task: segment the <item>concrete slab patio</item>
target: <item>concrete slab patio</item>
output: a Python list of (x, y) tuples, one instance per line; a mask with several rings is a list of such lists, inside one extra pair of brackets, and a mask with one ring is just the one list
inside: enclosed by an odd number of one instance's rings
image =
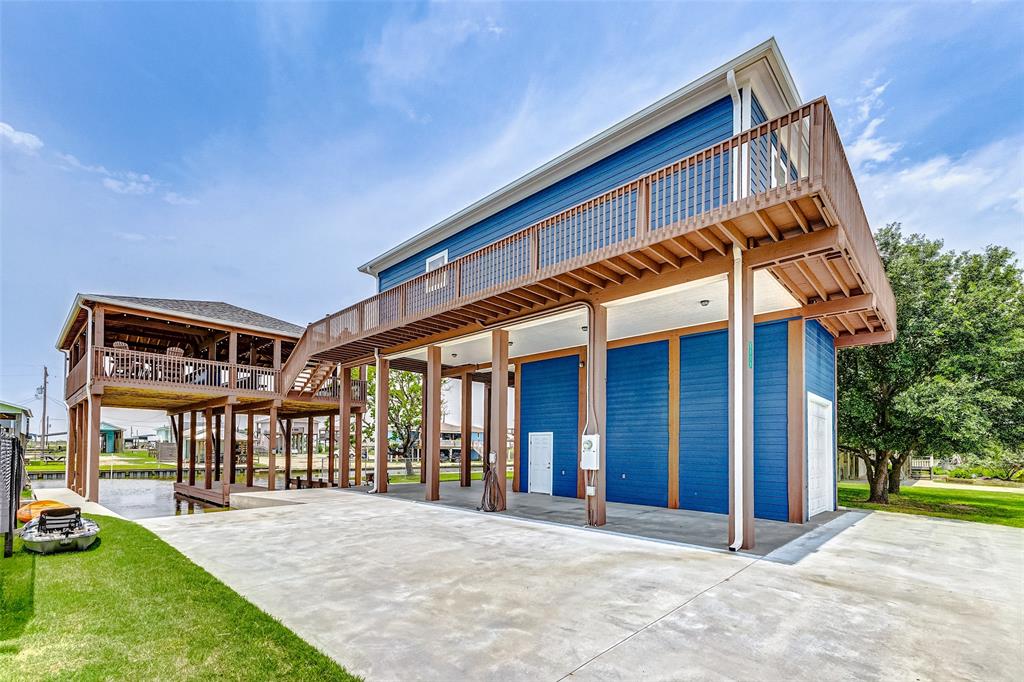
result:
[(427, 679), (558, 680), (567, 677), (586, 679), (1012, 679), (1020, 672), (1024, 618), (1024, 530), (885, 513), (849, 513), (764, 557), (729, 554), (438, 505), (414, 504), (392, 498), (320, 490), (300, 497), (305, 503), (208, 515), (155, 518), (142, 523), (351, 671), (372, 680)]
[[(728, 515), (652, 506), (607, 502), (607, 522), (600, 531), (728, 551)], [(584, 526), (586, 520), (584, 502), (580, 499), (540, 494), (516, 493), (509, 491), (507, 495), (507, 509), (505, 514), (519, 518), (560, 524), (578, 528)], [(845, 514), (841, 511), (818, 514), (807, 524), (794, 524), (764, 519), (755, 519), (757, 545), (748, 553), (762, 556)], [(458, 482), (442, 482), (440, 490), (441, 498), (435, 502), (425, 502), (425, 484), (389, 484), (388, 496), (414, 502), (443, 505), (475, 511), (481, 503), (482, 485), (478, 483), (471, 487), (461, 487)], [(367, 491), (363, 488), (336, 489), (338, 492), (357, 493)]]

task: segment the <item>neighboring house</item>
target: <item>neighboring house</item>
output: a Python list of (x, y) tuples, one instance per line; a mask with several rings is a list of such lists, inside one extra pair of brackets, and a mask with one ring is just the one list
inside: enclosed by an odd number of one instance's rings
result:
[(156, 428), (156, 433), (155, 440), (159, 443), (163, 443), (174, 442), (175, 440), (171, 426), (161, 426)]
[(100, 429), (100, 444), (102, 453), (111, 453), (122, 452), (125, 446), (124, 437), (124, 430), (120, 427), (102, 421)]
[(33, 416), (30, 408), (9, 402), (0, 401), (0, 433), (17, 438), (25, 445), (28, 445), (30, 421)]
[[(308, 325), (264, 373), (246, 371), (246, 391), (238, 382), (236, 329), (193, 335), (191, 353), (223, 364), (186, 363), (194, 383), (236, 398), (224, 408), (238, 412), (245, 401), (295, 417), (312, 412), (321, 389), (338, 370), (376, 365), (378, 378), (394, 368), (425, 373), (427, 500), (437, 499), (442, 442), (442, 378), (461, 379), (463, 440), (472, 438), (472, 383), (485, 384), (483, 421), (489, 433), (514, 433), (512, 490), (579, 498), (589, 524), (604, 525), (608, 500), (730, 515), (730, 547), (754, 546), (754, 517), (799, 523), (836, 507), (835, 361), (837, 348), (891, 342), (896, 332), (895, 302), (826, 99), (802, 100), (772, 38), (361, 266), (360, 270), (376, 278), (378, 293)], [(124, 382), (136, 394), (162, 380), (162, 358), (130, 357), (103, 350), (110, 372), (99, 384)], [(327, 385), (345, 425), (368, 386), (356, 380)], [(375, 448), (376, 492), (387, 492), (385, 430), (379, 428)], [(75, 309), (61, 342), (85, 338), (84, 315)], [(388, 385), (377, 385), (377, 423), (387, 422)], [(505, 487), (505, 458), (496, 456), (496, 485)], [(462, 458), (461, 485), (470, 485), (469, 458)], [(514, 415), (509, 425), (509, 392), (514, 392)]]

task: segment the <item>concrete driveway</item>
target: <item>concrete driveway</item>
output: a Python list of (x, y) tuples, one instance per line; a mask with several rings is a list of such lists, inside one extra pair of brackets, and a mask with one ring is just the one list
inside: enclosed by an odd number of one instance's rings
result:
[(326, 490), (290, 493), (307, 504), (147, 520), (143, 524), (350, 670), (371, 680), (557, 680), (562, 678), (639, 680), (720, 679), (1013, 679), (1024, 665), (1024, 530), (892, 514), (848, 514), (761, 559), (407, 501)]

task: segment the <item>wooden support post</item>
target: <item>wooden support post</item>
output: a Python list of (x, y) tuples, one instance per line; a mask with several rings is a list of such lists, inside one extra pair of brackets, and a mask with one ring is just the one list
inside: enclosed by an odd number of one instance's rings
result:
[(233, 331), (229, 333), (229, 338), (228, 361), (230, 363), (229, 372), (229, 387), (233, 389), (237, 387), (237, 369), (235, 365), (237, 364), (237, 332)]
[(86, 498), (92, 502), (99, 503), (99, 468), (100, 448), (101, 409), (102, 395), (93, 395), (92, 399), (89, 422), (89, 447), (86, 483)]
[(291, 485), (291, 461), (292, 439), (292, 424), (291, 419), (286, 419), (284, 429), (285, 465), (285, 490), (289, 489)]
[(190, 433), (189, 442), (189, 463), (188, 484), (195, 487), (196, 479), (197, 443), (196, 412), (191, 410), (189, 421), (189, 429)]
[(204, 415), (205, 440), (204, 483), (204, 489), (212, 489), (212, 467), (214, 454), (213, 449), (214, 442), (213, 437), (214, 428), (213, 421), (212, 408), (206, 408)]
[(729, 316), (728, 325), (729, 347), (729, 425), (730, 429), (729, 448), (730, 453), (729, 480), (729, 543), (730, 549), (751, 549), (754, 545), (753, 487), (753, 367), (755, 361), (753, 343), (753, 270), (744, 264), (743, 253), (738, 249), (733, 249), (733, 265), (729, 273)]
[(495, 469), (498, 491), (495, 502), (496, 511), (506, 510), (507, 484), (507, 437), (508, 363), (508, 331), (503, 329), (491, 331), (491, 364), (490, 447), (486, 458), (490, 460), (490, 452), (496, 453), (495, 461), (492, 465)]
[(96, 348), (104, 347), (105, 343), (105, 309), (101, 306), (96, 306), (93, 315), (94, 326), (93, 347)]
[(375, 491), (379, 493), (386, 493), (388, 488), (388, 424), (389, 390), (389, 374), (390, 364), (388, 359), (378, 356), (376, 364), (376, 403), (375, 436)]
[(315, 417), (308, 417), (307, 436), (307, 456), (306, 477), (307, 487), (312, 487), (313, 473), (313, 464), (314, 442), (316, 432)]
[(235, 418), (233, 405), (229, 403), (224, 406), (223, 424), (224, 432), (220, 442), (224, 450), (221, 459), (224, 469), (221, 475), (222, 493), (225, 506), (229, 504), (230, 490), (234, 474), (234, 457), (233, 453), (235, 440)]
[(176, 483), (183, 483), (183, 448), (185, 435), (184, 432), (184, 413), (180, 413), (171, 419), (177, 419), (176, 440)]
[(328, 443), (328, 460), (327, 483), (330, 488), (334, 485), (335, 442), (335, 415), (329, 415), (327, 421)]
[(253, 487), (255, 447), (254, 428), (254, 413), (250, 411), (247, 415), (246, 468), (246, 487)]
[[(421, 379), (421, 411), (419, 447), (420, 462), (419, 463), (420, 483), (427, 483), (427, 477), (426, 472), (427, 466), (428, 432), (427, 424), (428, 418), (428, 387), (427, 389), (428, 378), (425, 372)], [(430, 350), (428, 347), (428, 365)]]
[(344, 369), (341, 387), (341, 399), (339, 411), (339, 421), (340, 437), (339, 450), (340, 454), (339, 471), (340, 486), (347, 488), (350, 484), (350, 439), (352, 399), (351, 390), (351, 373), (350, 369)]
[(461, 443), (460, 466), (460, 487), (471, 487), (472, 439), (472, 415), (473, 387), (472, 376), (471, 372), (465, 372), (461, 378)]
[[(66, 468), (65, 477), (66, 487), (72, 490), (75, 489), (77, 434), (75, 421), (76, 419), (76, 407), (68, 407), (68, 436), (65, 463)], [(180, 454), (179, 456), (179, 481), (180, 479)]]
[(214, 428), (212, 432), (212, 436), (214, 440), (214, 481), (221, 481), (221, 472), (223, 456), (222, 418), (220, 414), (214, 416)]
[(514, 399), (513, 454), (513, 479), (512, 488), (513, 492), (521, 492), (521, 456), (522, 450), (521, 427), (521, 380), (522, 376), (520, 363), (514, 364), (514, 389), (513, 393)]
[(362, 485), (362, 431), (364, 411), (360, 410), (355, 414), (353, 435), (354, 457), (354, 480), (356, 486)]
[(490, 441), (491, 429), (491, 388), (490, 384), (484, 384), (483, 393), (482, 445), (481, 458), (481, 463), (482, 473), (486, 473), (490, 466), (488, 458), (488, 454), (491, 449)]
[(268, 490), (272, 491), (276, 489), (276, 458), (278, 422), (276, 406), (271, 405), (269, 412), (268, 451)]
[[(362, 433), (363, 419), (365, 410), (360, 410), (355, 417), (355, 423), (353, 435), (353, 445), (355, 461), (354, 466), (354, 479), (357, 486), (362, 484), (362, 457), (363, 451)], [(361, 365), (358, 372), (359, 379), (363, 384), (365, 392), (369, 390), (366, 388), (367, 374), (367, 366)], [(367, 396), (364, 395), (364, 401)]]
[(787, 442), (788, 446), (788, 520), (793, 523), (802, 523), (806, 521), (804, 496), (805, 492), (806, 470), (804, 453), (805, 443), (805, 396), (804, 353), (805, 323), (802, 318), (788, 322), (788, 389), (787, 393), (788, 417)]
[(588, 372), (587, 391), (588, 415), (588, 434), (597, 434), (600, 438), (600, 443), (598, 459), (598, 469), (590, 474), (590, 484), (594, 489), (595, 494), (586, 496), (588, 525), (601, 526), (606, 524), (607, 450), (606, 412), (607, 340), (607, 308), (595, 303), (588, 330), (589, 338), (586, 364)]
[(679, 509), (679, 486), (680, 482), (679, 471), (680, 462), (679, 457), (680, 422), (680, 349), (679, 336), (674, 334), (668, 339), (668, 487), (667, 504), (668, 508)]
[(420, 453), (425, 465), (426, 489), (425, 497), (427, 501), (439, 500), (441, 419), (441, 391), (442, 377), (441, 350), (440, 346), (428, 346), (427, 351), (427, 371), (424, 378), (423, 393), (426, 410), (425, 418), (420, 428), (425, 435), (425, 449)]

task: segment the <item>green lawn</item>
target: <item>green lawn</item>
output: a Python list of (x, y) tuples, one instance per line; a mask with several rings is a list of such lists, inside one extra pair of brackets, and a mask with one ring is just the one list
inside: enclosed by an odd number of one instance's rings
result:
[[(401, 474), (399, 475), (389, 474), (389, 483), (417, 483), (421, 480), (418, 472), (411, 475)], [(441, 472), (440, 477), (440, 481), (459, 481), (460, 477), (458, 472)], [(482, 480), (482, 472), (474, 471), (471, 475), (471, 480)], [(507, 471), (507, 479), (513, 480), (513, 471)]]
[(108, 517), (93, 517), (101, 526), (101, 541), (87, 552), (37, 556), (17, 547), (14, 557), (0, 561), (0, 679), (120, 680), (247, 680), (251, 679), (346, 680), (357, 679), (143, 527)]
[(890, 496), (890, 505), (869, 504), (865, 501), (869, 495), (867, 483), (840, 482), (838, 487), (839, 505), (849, 507), (923, 515), (1019, 527), (1024, 527), (1024, 495), (1016, 493), (1004, 493), (964, 489), (927, 488), (903, 487), (900, 494)]
[[(145, 469), (175, 469), (175, 463), (159, 463), (148, 451), (128, 451), (109, 454), (128, 461), (112, 465), (113, 471), (123, 471)], [(28, 463), (27, 468), (29, 473), (63, 472), (65, 468), (65, 462), (44, 462), (36, 460)], [(101, 464), (101, 470), (107, 471), (111, 469), (111, 464)], [(109, 456), (104, 453), (104, 457)]]

